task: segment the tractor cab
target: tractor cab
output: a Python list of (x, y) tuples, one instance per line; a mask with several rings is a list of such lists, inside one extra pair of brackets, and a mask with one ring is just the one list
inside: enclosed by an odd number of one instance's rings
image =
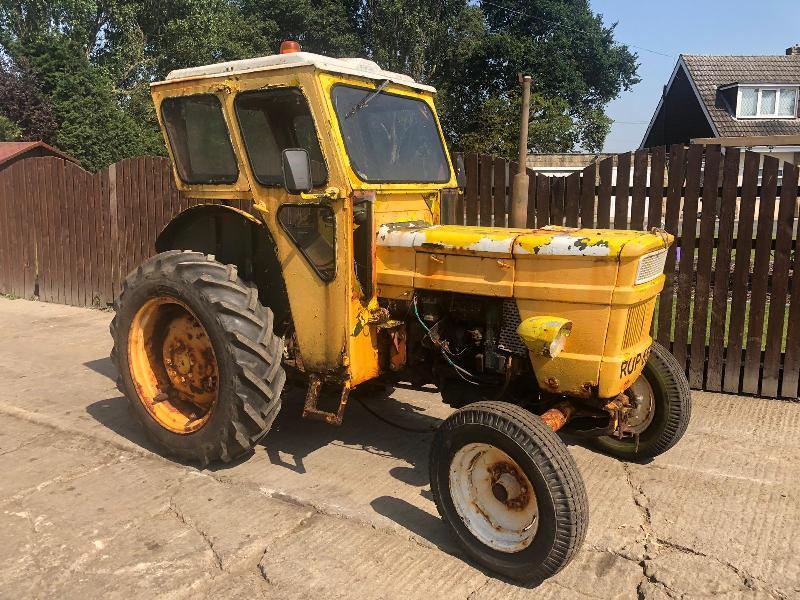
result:
[(377, 285), (375, 234), (382, 225), (395, 222), (438, 223), (442, 197), (454, 203), (458, 193), (455, 173), (446, 148), (433, 102), (434, 89), (401, 74), (385, 71), (369, 60), (331, 58), (305, 52), (292, 51), (270, 56), (174, 71), (150, 88), (181, 192), (200, 201), (252, 201), (251, 213), (267, 227), (282, 271), (287, 307), (294, 319), (293, 342), (300, 352), (304, 370), (329, 375), (337, 372), (353, 385), (379, 375), (376, 329), (365, 325), (377, 319)]

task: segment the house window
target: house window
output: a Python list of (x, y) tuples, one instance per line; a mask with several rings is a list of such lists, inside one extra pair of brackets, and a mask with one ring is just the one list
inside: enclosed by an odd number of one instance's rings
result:
[(793, 118), (797, 117), (798, 87), (770, 87), (740, 86), (737, 105), (737, 118)]

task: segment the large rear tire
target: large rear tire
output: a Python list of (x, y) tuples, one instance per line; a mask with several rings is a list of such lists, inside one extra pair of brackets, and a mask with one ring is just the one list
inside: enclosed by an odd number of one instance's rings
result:
[(440, 514), (470, 557), (487, 568), (511, 579), (527, 583), (538, 583), (560, 571), (576, 554), (585, 537), (588, 521), (588, 503), (584, 484), (573, 458), (562, 441), (539, 417), (517, 406), (501, 402), (477, 402), (457, 411), (442, 423), (433, 440), (430, 462), (431, 491)]
[(691, 416), (691, 394), (686, 374), (672, 354), (663, 346), (657, 342), (653, 342), (648, 360), (638, 381), (632, 387), (641, 386), (645, 391), (651, 412), (647, 417), (647, 426), (639, 434), (638, 445), (635, 436), (620, 438), (609, 436), (598, 437), (595, 441), (596, 445), (603, 451), (618, 458), (631, 461), (652, 458), (665, 452), (674, 446), (686, 432)]
[(236, 266), (219, 264), (213, 256), (191, 251), (174, 250), (161, 253), (147, 260), (126, 278), (110, 328), (114, 343), (112, 358), (119, 372), (118, 387), (128, 398), (131, 411), (156, 445), (166, 453), (183, 460), (205, 464), (218, 460), (228, 462), (248, 453), (269, 430), (280, 408), (285, 375), (281, 363), (283, 343), (273, 332), (273, 313), (259, 302), (258, 290), (238, 277)]

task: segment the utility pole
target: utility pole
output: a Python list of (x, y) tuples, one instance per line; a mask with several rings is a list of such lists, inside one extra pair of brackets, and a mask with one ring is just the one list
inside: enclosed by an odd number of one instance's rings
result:
[(529, 178), (527, 174), (526, 164), (527, 152), (531, 83), (532, 79), (530, 75), (520, 75), (520, 81), (523, 87), (523, 99), (520, 120), (520, 127), (518, 173), (514, 176), (510, 227), (525, 228), (527, 223)]

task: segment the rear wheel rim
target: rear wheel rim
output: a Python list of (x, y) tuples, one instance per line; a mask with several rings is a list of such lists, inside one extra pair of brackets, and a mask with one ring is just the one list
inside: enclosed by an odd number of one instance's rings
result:
[(136, 313), (131, 324), (128, 345), (128, 360), (131, 377), (139, 400), (156, 422), (165, 429), (180, 434), (190, 434), (202, 428), (208, 421), (217, 403), (219, 382), (218, 366), (213, 346), (206, 330), (193, 311), (184, 303), (171, 296), (149, 298)]
[(488, 443), (470, 443), (459, 448), (454, 455), (449, 468), (449, 486), (451, 499), (456, 510), (469, 532), (481, 543), (496, 550), (507, 553), (518, 552), (530, 546), (536, 534), (538, 526), (538, 507), (533, 486), (529, 478), (515, 460), (498, 448)]

